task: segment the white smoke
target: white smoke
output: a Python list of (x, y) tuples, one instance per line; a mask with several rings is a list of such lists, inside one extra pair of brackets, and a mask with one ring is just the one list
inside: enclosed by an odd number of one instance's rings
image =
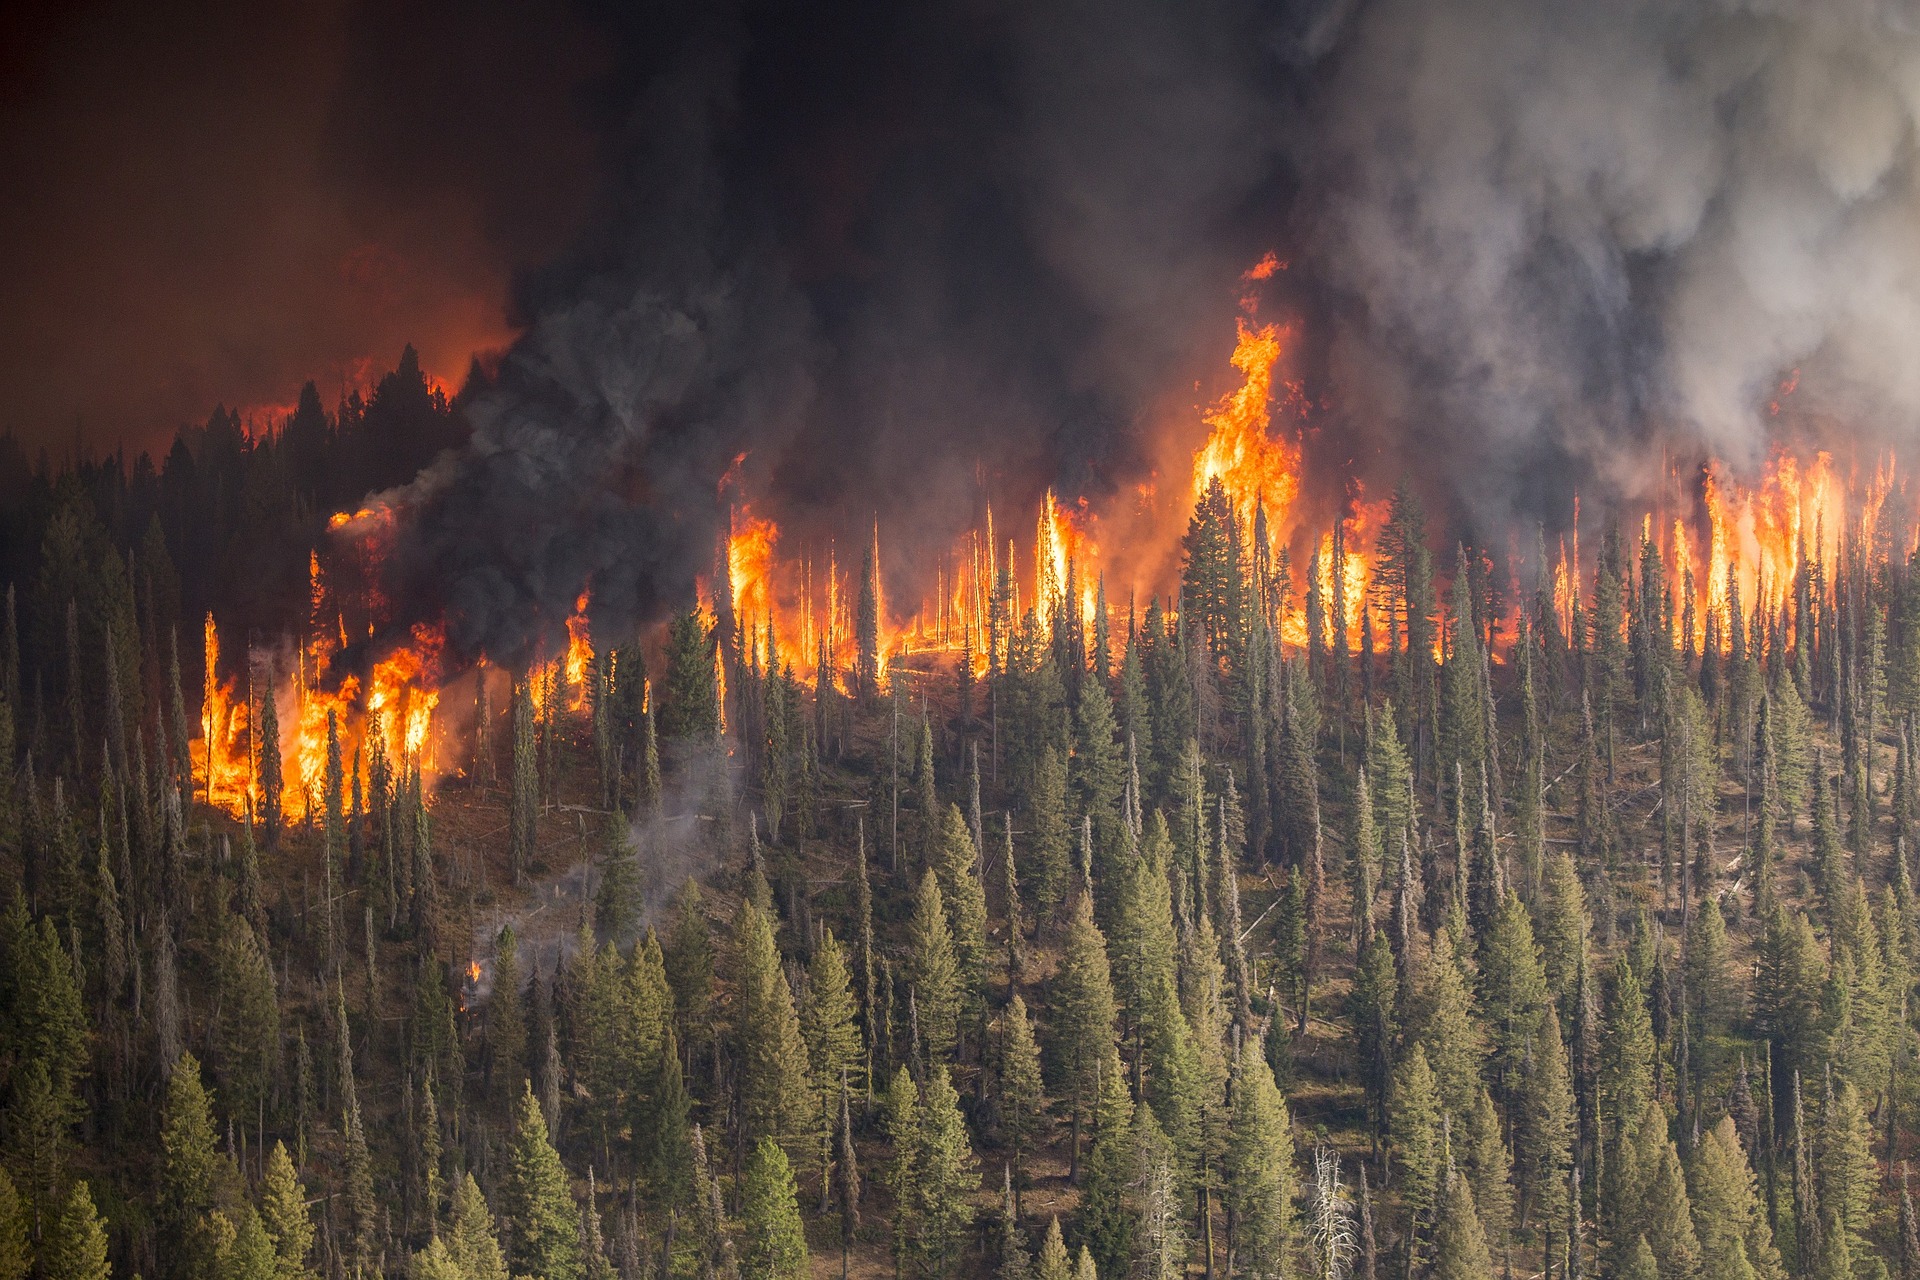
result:
[(1920, 173), (1916, 173), (1916, 120), (1920, 120), (1920, 8), (1871, 0), (1753, 3), (1593, 0), (1547, 6), (1515, 0), (1385, 0), (1334, 15), (1323, 32), (1312, 126), (1299, 145), (1311, 208), (1308, 241), (1339, 301), (1332, 368), (1347, 410), (1383, 425), (1404, 466), (1439, 460), (1479, 515), (1497, 520), (1529, 508), (1526, 481), (1551, 468), (1628, 494), (1648, 480), (1656, 441), (1752, 468), (1765, 454), (1774, 422), (1769, 407), (1782, 381), (1798, 373), (1793, 415), (1885, 441), (1908, 437), (1920, 420)]

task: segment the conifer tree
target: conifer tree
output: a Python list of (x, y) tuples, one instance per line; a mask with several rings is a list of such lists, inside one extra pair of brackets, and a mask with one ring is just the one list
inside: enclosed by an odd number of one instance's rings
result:
[(313, 1244), (314, 1229), (304, 1190), (284, 1143), (276, 1142), (269, 1156), (261, 1193), (261, 1217), (275, 1255), (274, 1280), (309, 1280), (313, 1274), (306, 1264)]
[[(1499, 906), (1483, 944), (1480, 965), (1480, 1004), (1488, 1029), (1494, 1078), (1510, 1090), (1519, 1077), (1525, 1057), (1551, 1007), (1550, 995), (1528, 912), (1517, 896), (1510, 893)], [(1487, 1217), (1482, 1196), (1482, 1219)]]
[(1127, 1199), (1139, 1171), (1140, 1136), (1135, 1107), (1127, 1091), (1117, 1055), (1110, 1048), (1099, 1075), (1099, 1103), (1095, 1118), (1095, 1135), (1086, 1163), (1081, 1202), (1081, 1239), (1101, 1272), (1111, 1275), (1121, 1274), (1132, 1258), (1137, 1215)]
[(1784, 1280), (1785, 1274), (1753, 1173), (1731, 1116), (1723, 1116), (1697, 1143), (1688, 1173), (1689, 1194), (1703, 1263), (1703, 1280)]
[(712, 940), (704, 912), (703, 898), (697, 881), (689, 877), (678, 898), (673, 924), (662, 952), (667, 978), (673, 993), (673, 1003), (682, 1044), (691, 1049), (704, 1042), (713, 978)]
[(1439, 1204), (1443, 1172), (1441, 1103), (1424, 1049), (1416, 1041), (1395, 1073), (1389, 1108), (1389, 1123), (1395, 1166), (1399, 1173), (1402, 1200), (1415, 1217), (1435, 1211)]
[(515, 1274), (542, 1277), (546, 1280), (583, 1280), (584, 1272), (580, 1251), (577, 1215), (562, 1164), (549, 1139), (546, 1121), (530, 1088), (524, 1088), (516, 1110), (515, 1125), (506, 1159), (503, 1187), (503, 1209), (511, 1228), (508, 1261)]
[(1540, 1033), (1523, 1060), (1512, 1112), (1516, 1180), (1519, 1192), (1517, 1221), (1523, 1229), (1536, 1220), (1549, 1232), (1566, 1214), (1566, 1179), (1571, 1160), (1578, 1119), (1571, 1078), (1557, 1013), (1541, 1020)]
[(1822, 1110), (1815, 1152), (1820, 1205), (1847, 1234), (1848, 1255), (1855, 1258), (1866, 1258), (1869, 1223), (1878, 1173), (1872, 1150), (1872, 1129), (1856, 1088), (1846, 1081), (1835, 1085), (1829, 1074), (1826, 1100)]
[(1050, 917), (1058, 908), (1067, 888), (1071, 838), (1067, 809), (1067, 770), (1064, 756), (1049, 745), (1041, 751), (1033, 783), (1028, 796), (1028, 821), (1033, 832), (1027, 876), (1036, 910), (1042, 918)]
[(957, 806), (949, 805), (946, 809), (932, 865), (937, 874), (951, 933), (956, 979), (958, 1026), (965, 1031), (979, 1026), (984, 1016), (987, 966), (987, 906), (980, 874), (980, 856), (972, 835)]
[(1058, 1216), (1054, 1215), (1050, 1218), (1033, 1274), (1033, 1280), (1072, 1280), (1073, 1263), (1064, 1243)]
[(813, 953), (801, 1016), (802, 1035), (807, 1047), (820, 1115), (822, 1190), (823, 1206), (831, 1191), (831, 1179), (827, 1172), (831, 1168), (838, 1106), (844, 1083), (860, 1063), (861, 1043), (854, 1021), (854, 1004), (843, 954), (831, 930), (825, 930)]
[(978, 1165), (969, 1141), (946, 1065), (938, 1062), (922, 1091), (915, 1126), (914, 1189), (917, 1244), (926, 1274), (945, 1280), (965, 1243), (975, 1213), (969, 1200), (979, 1183)]
[(14, 1183), (4, 1168), (0, 1168), (0, 1280), (24, 1280), (32, 1263), (28, 1214), (19, 1196)]
[(785, 1152), (772, 1138), (759, 1139), (745, 1170), (741, 1202), (742, 1250), (740, 1256), (741, 1280), (802, 1280), (810, 1274), (806, 1241), (797, 1200), (795, 1180)]
[(510, 923), (503, 925), (495, 940), (494, 968), (491, 995), (486, 1014), (488, 1078), (496, 1095), (509, 1102), (515, 1098), (523, 1081), (528, 1077), (527, 1032), (523, 1010), (517, 936)]
[(213, 1274), (217, 1261), (218, 1238), (213, 1226), (224, 1163), (217, 1152), (210, 1097), (201, 1082), (199, 1063), (189, 1054), (182, 1054), (169, 1080), (161, 1127), (161, 1188), (159, 1218), (168, 1261), (168, 1274), (190, 1280)]
[(904, 1065), (896, 1070), (882, 1101), (882, 1126), (891, 1146), (891, 1155), (883, 1173), (882, 1180), (893, 1200), (893, 1247), (896, 1270), (910, 1257), (917, 1222), (918, 1194), (917, 1160), (918, 1146), (919, 1091)]
[(1294, 1246), (1295, 1220), (1294, 1202), (1298, 1191), (1290, 1120), (1286, 1103), (1265, 1060), (1257, 1053), (1243, 1050), (1235, 1061), (1231, 1093), (1233, 1109), (1225, 1160), (1226, 1198), (1233, 1225), (1228, 1262), (1229, 1273), (1237, 1267), (1260, 1280), (1287, 1275)]
[(1017, 1210), (1019, 1192), (1025, 1187), (1025, 1157), (1044, 1125), (1047, 1101), (1044, 1093), (1039, 1053), (1024, 998), (1016, 991), (1002, 1017), (1003, 1027), (999, 1100), (1000, 1126), (1011, 1153)]
[(1071, 1175), (1077, 1180), (1083, 1123), (1091, 1117), (1099, 1097), (1100, 1077), (1114, 1054), (1116, 1007), (1105, 939), (1093, 919), (1091, 899), (1085, 894), (1075, 895), (1061, 962), (1050, 993), (1052, 1035), (1049, 1047), (1072, 1119)]
[(935, 871), (930, 866), (922, 875), (910, 928), (906, 975), (915, 997), (922, 1048), (930, 1062), (946, 1061), (951, 1055), (956, 1042), (961, 1008), (960, 977), (944, 899)]
[(260, 817), (265, 833), (265, 842), (270, 849), (277, 847), (282, 821), (284, 784), (276, 700), (272, 692), (274, 683), (272, 663), (269, 658), (265, 674), (265, 691), (260, 700), (259, 756), (256, 773), (261, 799)]
[(805, 1153), (815, 1125), (814, 1095), (809, 1082), (808, 1062), (791, 991), (782, 969), (769, 917), (749, 899), (742, 903), (737, 921), (735, 1058), (740, 1082), (740, 1121), (747, 1141), (754, 1142), (771, 1136), (793, 1152)]
[(45, 1280), (107, 1280), (111, 1275), (107, 1254), (107, 1237), (87, 1182), (75, 1179), (59, 1212), (49, 1224), (40, 1245), (38, 1263), (40, 1276)]
[(1495, 1273), (1487, 1241), (1468, 1178), (1450, 1170), (1445, 1177), (1434, 1232), (1434, 1257), (1431, 1272), (1432, 1280), (1488, 1280)]
[(1505, 1253), (1508, 1243), (1507, 1236), (1512, 1224), (1513, 1194), (1511, 1183), (1511, 1160), (1502, 1136), (1500, 1118), (1489, 1093), (1484, 1086), (1479, 1091), (1472, 1111), (1467, 1115), (1463, 1134), (1466, 1171), (1475, 1191), (1475, 1201), (1490, 1247)]

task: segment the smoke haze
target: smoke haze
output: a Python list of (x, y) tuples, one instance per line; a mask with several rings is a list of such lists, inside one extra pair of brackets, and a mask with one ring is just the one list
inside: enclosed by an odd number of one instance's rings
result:
[[(1045, 486), (1119, 513), (1143, 483), (1177, 499), (1204, 405), (1225, 388), (1242, 272), (1269, 249), (1290, 264), (1261, 294), (1262, 315), (1294, 322), (1289, 368), (1307, 403), (1307, 494), (1339, 494), (1330, 476), (1356, 471), (1376, 488), (1411, 473), (1459, 531), (1498, 539), (1514, 521), (1564, 523), (1574, 491), (1597, 507), (1657, 484), (1661, 456), (1751, 468), (1785, 427), (1843, 441), (1903, 440), (1920, 410), (1920, 235), (1915, 149), (1920, 55), (1910, 6), (1872, 3), (1520, 3), (1516, 0), (1008, 4), (617, 6), (583, 3), (539, 17), (415, 1), (398, 9), (338, 9), (262, 37), (221, 11), (135, 89), (213, 75), (212, 51), (266, 39), (312, 106), (275, 111), (251, 143), (214, 129), (208, 190), (243, 189), (249, 214), (287, 193), (333, 192), (318, 229), (290, 241), (164, 198), (98, 233), (123, 259), (201, 265), (219, 288), (182, 266), (122, 288), (77, 269), (9, 269), (6, 385), (50, 419), (79, 393), (88, 296), (141, 300), (107, 328), (106, 404), (169, 386), (168, 414), (294, 385), (341, 350), (382, 353), (458, 295), (525, 336), (464, 402), (475, 439), (411, 485), (399, 561), (412, 594), (448, 609), (457, 646), (511, 660), (554, 634), (584, 582), (614, 632), (686, 600), (725, 525), (720, 483), (779, 517), (788, 548), (855, 542), (876, 518), (901, 587), (992, 501), (1024, 520)], [(33, 159), (59, 104), (131, 55), (70, 64), (43, 38), (6, 116), (14, 155)], [(384, 309), (348, 306), (327, 279), (367, 227), (419, 294)], [(181, 90), (182, 111), (153, 111), (162, 156), (268, 93), (244, 68), (227, 96)], [(70, 159), (34, 171), (23, 244), (88, 190)], [(131, 47), (134, 20), (110, 7), (96, 26)], [(287, 261), (307, 262), (276, 298), (257, 281)], [(291, 160), (249, 169), (291, 138)], [(138, 173), (120, 148), (100, 171)]]

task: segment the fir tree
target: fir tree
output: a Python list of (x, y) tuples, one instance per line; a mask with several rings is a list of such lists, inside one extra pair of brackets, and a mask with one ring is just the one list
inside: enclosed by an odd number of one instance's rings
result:
[(1108, 1275), (1120, 1275), (1132, 1257), (1137, 1216), (1128, 1201), (1128, 1190), (1134, 1185), (1139, 1165), (1140, 1140), (1135, 1109), (1124, 1083), (1118, 1057), (1109, 1048), (1100, 1076), (1094, 1140), (1087, 1161), (1081, 1201), (1081, 1237), (1099, 1269)]
[(755, 1146), (744, 1175), (741, 1216), (743, 1248), (739, 1259), (742, 1280), (801, 1280), (810, 1275), (807, 1247), (799, 1210), (794, 1175), (785, 1153), (774, 1139), (762, 1137)]
[(978, 1168), (958, 1107), (958, 1100), (944, 1062), (933, 1067), (926, 1086), (922, 1091), (915, 1125), (914, 1188), (917, 1245), (927, 1274), (945, 1280), (965, 1243), (974, 1214), (969, 1198), (979, 1185)]
[(1001, 1131), (1011, 1152), (1016, 1199), (1025, 1182), (1025, 1157), (1045, 1123), (1047, 1103), (1043, 1088), (1040, 1058), (1024, 998), (1015, 992), (1002, 1018), (1003, 1027), (999, 1100)]
[(49, 1224), (39, 1248), (39, 1273), (43, 1280), (107, 1280), (111, 1275), (105, 1231), (86, 1180), (75, 1180), (60, 1211)]
[(741, 1125), (749, 1141), (772, 1136), (794, 1153), (803, 1153), (814, 1130), (815, 1114), (806, 1053), (790, 987), (783, 972), (769, 917), (749, 900), (742, 903), (735, 931), (737, 940), (735, 1045), (740, 1083)]
[(1077, 1181), (1082, 1125), (1091, 1115), (1099, 1097), (1100, 1077), (1114, 1054), (1116, 1007), (1105, 939), (1093, 919), (1090, 898), (1080, 893), (1074, 901), (1060, 967), (1050, 991), (1052, 1033), (1049, 1048), (1072, 1117), (1073, 1141), (1071, 1156), (1072, 1175)]
[(1233, 1109), (1225, 1162), (1226, 1199), (1234, 1226), (1228, 1271), (1237, 1266), (1261, 1280), (1287, 1275), (1294, 1246), (1294, 1202), (1298, 1191), (1290, 1120), (1286, 1103), (1266, 1062), (1257, 1054), (1243, 1051), (1235, 1061), (1232, 1087)]
[(261, 1193), (261, 1217), (275, 1256), (274, 1277), (278, 1280), (309, 1280), (313, 1273), (307, 1268), (307, 1258), (313, 1246), (314, 1229), (305, 1194), (292, 1161), (283, 1143), (276, 1142), (269, 1156)]
[(1073, 1263), (1065, 1247), (1058, 1216), (1054, 1215), (1050, 1218), (1033, 1274), (1033, 1280), (1072, 1280)]
[(503, 926), (496, 938), (491, 998), (486, 1013), (486, 1030), (488, 1077), (496, 1096), (512, 1101), (529, 1075), (527, 1059), (527, 1031), (522, 1003), (517, 936), (509, 923)]
[(583, 1280), (576, 1211), (560, 1159), (549, 1140), (547, 1124), (529, 1087), (519, 1101), (503, 1179), (504, 1213), (511, 1227), (508, 1261), (514, 1272), (550, 1280)]
[(1493, 1264), (1486, 1237), (1468, 1179), (1450, 1171), (1444, 1181), (1434, 1234), (1434, 1255), (1431, 1273), (1433, 1280), (1488, 1280), (1493, 1274)]
[(168, 1274), (195, 1280), (215, 1272), (218, 1238), (213, 1229), (220, 1193), (219, 1181), (225, 1166), (217, 1151), (211, 1101), (201, 1081), (199, 1063), (189, 1054), (182, 1054), (169, 1080), (162, 1118), (159, 1220), (168, 1259)]
[(1416, 1217), (1434, 1211), (1439, 1204), (1443, 1169), (1441, 1142), (1442, 1107), (1424, 1049), (1415, 1042), (1395, 1074), (1389, 1109), (1389, 1123), (1395, 1166), (1399, 1173), (1402, 1200)]
[(958, 1026), (968, 1029), (978, 1026), (984, 1016), (987, 963), (987, 906), (979, 869), (980, 855), (968, 827), (957, 806), (948, 805), (931, 866), (936, 870), (951, 933), (958, 1001)]
[(1033, 832), (1027, 877), (1036, 909), (1043, 918), (1051, 916), (1057, 909), (1066, 892), (1071, 839), (1067, 810), (1067, 769), (1064, 756), (1050, 746), (1042, 750), (1028, 797), (1028, 822)]

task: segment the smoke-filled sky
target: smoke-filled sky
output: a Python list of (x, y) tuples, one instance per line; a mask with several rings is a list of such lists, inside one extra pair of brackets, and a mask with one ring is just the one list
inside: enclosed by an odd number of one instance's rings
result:
[[(78, 420), (95, 442), (203, 416), (212, 404), (283, 405), (308, 375), (331, 388), (413, 339), (436, 375), (456, 381), (471, 349), (525, 331), (494, 385), (470, 399), (477, 443), (417, 485), (412, 562), (484, 639), (503, 617), (562, 610), (589, 574), (597, 597), (650, 612), (707, 567), (717, 478), (742, 454), (739, 487), (800, 529), (850, 529), (877, 515), (903, 561), (947, 544), (985, 488), (1023, 511), (1046, 483), (1099, 502), (1160, 474), (1226, 384), (1242, 271), (1269, 249), (1290, 264), (1261, 305), (1296, 322), (1290, 365), (1313, 405), (1310, 465), (1358, 468), (1377, 484), (1409, 471), (1461, 526), (1498, 537), (1512, 517), (1559, 519), (1575, 487), (1591, 500), (1644, 488), (1660, 448), (1753, 466), (1781, 421), (1899, 440), (1920, 414), (1920, 171), (1920, 45), (1913, 6), (1876, 0), (1293, 0), (1085, 0), (547, 6), (335, 3), (279, 11), (211, 7), (190, 22), (117, 2), (11, 19), (0, 45), (0, 159), (21, 196), (0, 209), (0, 426), (59, 442)], [(1779, 419), (1767, 407), (1797, 370), (1796, 393)]]

